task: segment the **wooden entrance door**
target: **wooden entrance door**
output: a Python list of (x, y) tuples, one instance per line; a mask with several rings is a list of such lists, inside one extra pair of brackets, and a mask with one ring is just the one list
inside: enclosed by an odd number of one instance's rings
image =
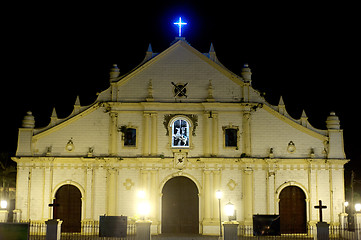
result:
[(294, 186), (290, 186), (283, 189), (280, 194), (279, 210), (280, 216), (280, 223), (281, 233), (306, 233), (306, 206), (305, 195), (302, 189), (298, 187)]
[(81, 198), (81, 193), (77, 187), (68, 184), (60, 187), (56, 193), (55, 198), (55, 203), (59, 205), (53, 209), (54, 219), (60, 219), (63, 221), (62, 226), (62, 232), (81, 232), (81, 211), (82, 207)]
[(186, 177), (175, 177), (171, 179), (164, 185), (162, 193), (163, 193), (162, 200), (162, 233), (186, 233), (199, 234), (199, 206), (198, 191), (197, 187), (193, 181)]

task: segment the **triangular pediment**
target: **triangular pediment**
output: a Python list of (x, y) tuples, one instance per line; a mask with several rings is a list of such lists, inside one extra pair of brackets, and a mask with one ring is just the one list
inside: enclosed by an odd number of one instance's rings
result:
[[(184, 102), (201, 102), (208, 101), (231, 102), (238, 102), (242, 101), (243, 95), (242, 95), (244, 83), (241, 77), (231, 72), (218, 62), (212, 60), (191, 46), (185, 41), (179, 40), (164, 51), (145, 62), (126, 75), (122, 77), (112, 85), (117, 88), (112, 90), (117, 92), (116, 97), (111, 99), (122, 102), (141, 102), (146, 101), (169, 102), (179, 101)], [(183, 89), (183, 94), (176, 94)]]

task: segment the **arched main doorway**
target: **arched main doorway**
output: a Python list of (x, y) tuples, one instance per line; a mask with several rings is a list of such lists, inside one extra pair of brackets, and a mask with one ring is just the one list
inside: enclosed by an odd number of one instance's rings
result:
[(306, 203), (305, 199), (306, 199), (305, 195), (302, 189), (296, 186), (288, 186), (281, 191), (279, 198), (280, 199), (279, 204), (280, 221), (281, 233), (306, 233)]
[(79, 189), (73, 185), (68, 184), (64, 185), (57, 190), (55, 197), (55, 202), (58, 206), (54, 207), (53, 213), (54, 219), (60, 219), (63, 221), (62, 226), (62, 232), (81, 232), (81, 212), (82, 206), (81, 197), (81, 193)]
[(164, 186), (162, 192), (162, 233), (186, 233), (199, 234), (199, 207), (198, 190), (196, 185), (193, 181), (186, 177), (181, 176), (170, 179)]

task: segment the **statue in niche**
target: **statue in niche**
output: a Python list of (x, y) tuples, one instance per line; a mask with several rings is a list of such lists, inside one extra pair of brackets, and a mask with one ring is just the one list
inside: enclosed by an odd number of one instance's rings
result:
[(189, 127), (188, 122), (182, 119), (177, 119), (179, 120), (174, 121), (173, 126), (172, 146), (175, 147), (189, 147)]

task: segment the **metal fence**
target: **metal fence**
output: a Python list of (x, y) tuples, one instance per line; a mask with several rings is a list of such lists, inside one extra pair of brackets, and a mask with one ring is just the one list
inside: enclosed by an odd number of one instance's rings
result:
[[(127, 226), (127, 238), (103, 237), (99, 237), (99, 221), (82, 221), (81, 228), (81, 232), (73, 232), (69, 233), (63, 232), (61, 234), (61, 240), (135, 240), (136, 230), (135, 223), (129, 222)], [(39, 221), (31, 221), (30, 224), (29, 235), (29, 240), (45, 240), (46, 236), (46, 226), (45, 222)]]
[[(121, 238), (99, 237), (99, 221), (83, 221), (81, 227), (81, 232), (75, 233), (61, 233), (61, 240), (135, 240), (136, 228), (134, 222), (128, 222), (127, 229), (127, 238)], [(238, 240), (253, 240), (257, 239), (264, 240), (272, 240), (287, 239), (304, 240), (317, 239), (317, 230), (316, 226), (308, 226), (305, 233), (299, 233), (281, 234), (277, 236), (254, 236), (253, 230), (253, 226), (240, 226), (238, 230)], [(330, 226), (328, 234), (330, 239), (345, 240), (361, 240), (361, 225), (350, 228), (339, 226)], [(29, 231), (30, 235), (29, 240), (45, 240), (46, 232), (46, 224), (42, 221), (31, 221)], [(204, 236), (202, 236), (202, 239), (205, 239)]]
[[(316, 240), (317, 238), (317, 230), (316, 226), (308, 226), (304, 233), (282, 233), (276, 236), (254, 236), (253, 231), (253, 226), (239, 226), (239, 235), (238, 240), (253, 240), (257, 239), (264, 240), (270, 240), (274, 239), (275, 240), (284, 239), (307, 240), (313, 239)], [(348, 227), (336, 226), (329, 226), (328, 237), (326, 239), (324, 235), (319, 237), (323, 239), (352, 240), (361, 240), (361, 225), (354, 227), (350, 230)]]

